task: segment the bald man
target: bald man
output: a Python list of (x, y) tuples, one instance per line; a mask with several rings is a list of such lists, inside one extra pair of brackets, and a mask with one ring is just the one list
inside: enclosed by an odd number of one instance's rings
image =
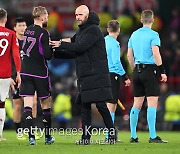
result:
[(75, 13), (76, 19), (79, 29), (75, 35), (71, 38), (65, 39), (58, 41), (52, 41), (51, 44), (55, 49), (54, 56), (56, 58), (76, 58), (76, 72), (78, 80), (78, 91), (79, 91), (76, 102), (81, 104), (81, 113), (83, 133), (81, 140), (78, 141), (78, 144), (84, 144), (82, 145), (90, 144), (91, 130), (91, 104), (95, 103), (98, 110), (102, 117), (104, 121), (105, 125), (109, 132), (109, 138), (108, 142), (111, 144), (115, 143), (116, 139), (116, 135), (114, 126), (111, 117), (110, 113), (106, 105), (106, 101), (112, 100), (112, 96), (111, 87), (110, 77), (108, 68), (107, 57), (104, 38), (102, 32), (98, 26), (100, 21), (98, 16), (93, 12), (89, 12), (88, 6), (82, 5), (76, 9)]

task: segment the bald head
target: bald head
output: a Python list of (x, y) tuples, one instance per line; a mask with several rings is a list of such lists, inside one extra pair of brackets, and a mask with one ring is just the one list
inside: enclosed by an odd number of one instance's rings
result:
[(89, 14), (89, 8), (85, 5), (80, 5), (80, 6), (76, 8), (75, 13), (76, 18), (78, 25), (80, 25), (84, 23), (88, 18)]
[(87, 15), (89, 14), (89, 8), (85, 5), (79, 5), (81, 6), (77, 7), (75, 12), (79, 12), (83, 13)]

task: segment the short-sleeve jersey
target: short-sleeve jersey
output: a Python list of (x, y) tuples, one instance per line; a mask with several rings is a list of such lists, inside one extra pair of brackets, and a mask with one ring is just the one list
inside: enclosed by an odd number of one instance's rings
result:
[(155, 62), (152, 51), (152, 46), (160, 46), (160, 41), (159, 34), (151, 29), (147, 27), (143, 27), (141, 28), (140, 28), (134, 32), (133, 33), (130, 38), (128, 44), (128, 48), (132, 48), (134, 56), (135, 64), (141, 63), (142, 64), (155, 64)]
[(120, 58), (120, 47), (119, 43), (116, 39), (111, 36), (107, 35), (105, 38), (106, 49), (108, 62), (109, 71), (113, 73), (119, 74), (121, 76), (125, 74), (125, 71), (121, 63)]

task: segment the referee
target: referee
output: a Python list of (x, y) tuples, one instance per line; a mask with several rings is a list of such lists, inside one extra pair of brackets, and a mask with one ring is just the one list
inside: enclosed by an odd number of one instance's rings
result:
[(147, 120), (150, 134), (149, 143), (166, 143), (168, 142), (163, 140), (158, 136), (156, 135), (156, 131), (155, 127), (156, 121), (156, 114), (158, 99), (159, 93), (160, 95), (160, 90), (158, 78), (158, 72), (160, 72), (161, 80), (162, 82), (166, 82), (167, 78), (162, 62), (161, 56), (159, 50), (160, 43), (160, 39), (158, 33), (152, 30), (151, 28), (154, 21), (154, 13), (150, 10), (144, 10), (141, 15), (141, 20), (143, 27), (135, 31), (131, 36), (128, 43), (128, 50), (127, 57), (128, 55), (128, 60), (133, 71), (133, 87), (134, 103), (130, 113), (130, 123), (131, 137), (130, 142), (139, 142), (138, 138), (136, 134), (136, 129), (138, 120), (138, 116), (142, 106), (145, 97), (147, 97), (147, 102), (148, 106), (147, 113)]
[[(121, 63), (120, 58), (120, 46), (118, 40), (117, 42), (117, 38), (120, 33), (120, 25), (118, 21), (116, 20), (112, 20), (108, 22), (107, 29), (108, 34), (105, 38), (106, 49), (108, 61), (108, 66), (110, 74), (111, 82), (112, 86), (113, 100), (107, 102), (107, 106), (110, 112), (113, 123), (114, 123), (115, 117), (115, 113), (117, 105), (119, 93), (120, 85), (120, 77), (122, 78), (125, 83), (125, 86), (130, 86), (130, 81)], [(107, 132), (106, 139), (107, 141), (108, 139), (108, 134)]]

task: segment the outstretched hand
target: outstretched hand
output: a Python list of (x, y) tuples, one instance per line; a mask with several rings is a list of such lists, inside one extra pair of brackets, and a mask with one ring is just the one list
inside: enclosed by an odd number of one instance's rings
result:
[(51, 41), (50, 40), (49, 45), (53, 47), (51, 48), (56, 48), (60, 46), (60, 41)]

